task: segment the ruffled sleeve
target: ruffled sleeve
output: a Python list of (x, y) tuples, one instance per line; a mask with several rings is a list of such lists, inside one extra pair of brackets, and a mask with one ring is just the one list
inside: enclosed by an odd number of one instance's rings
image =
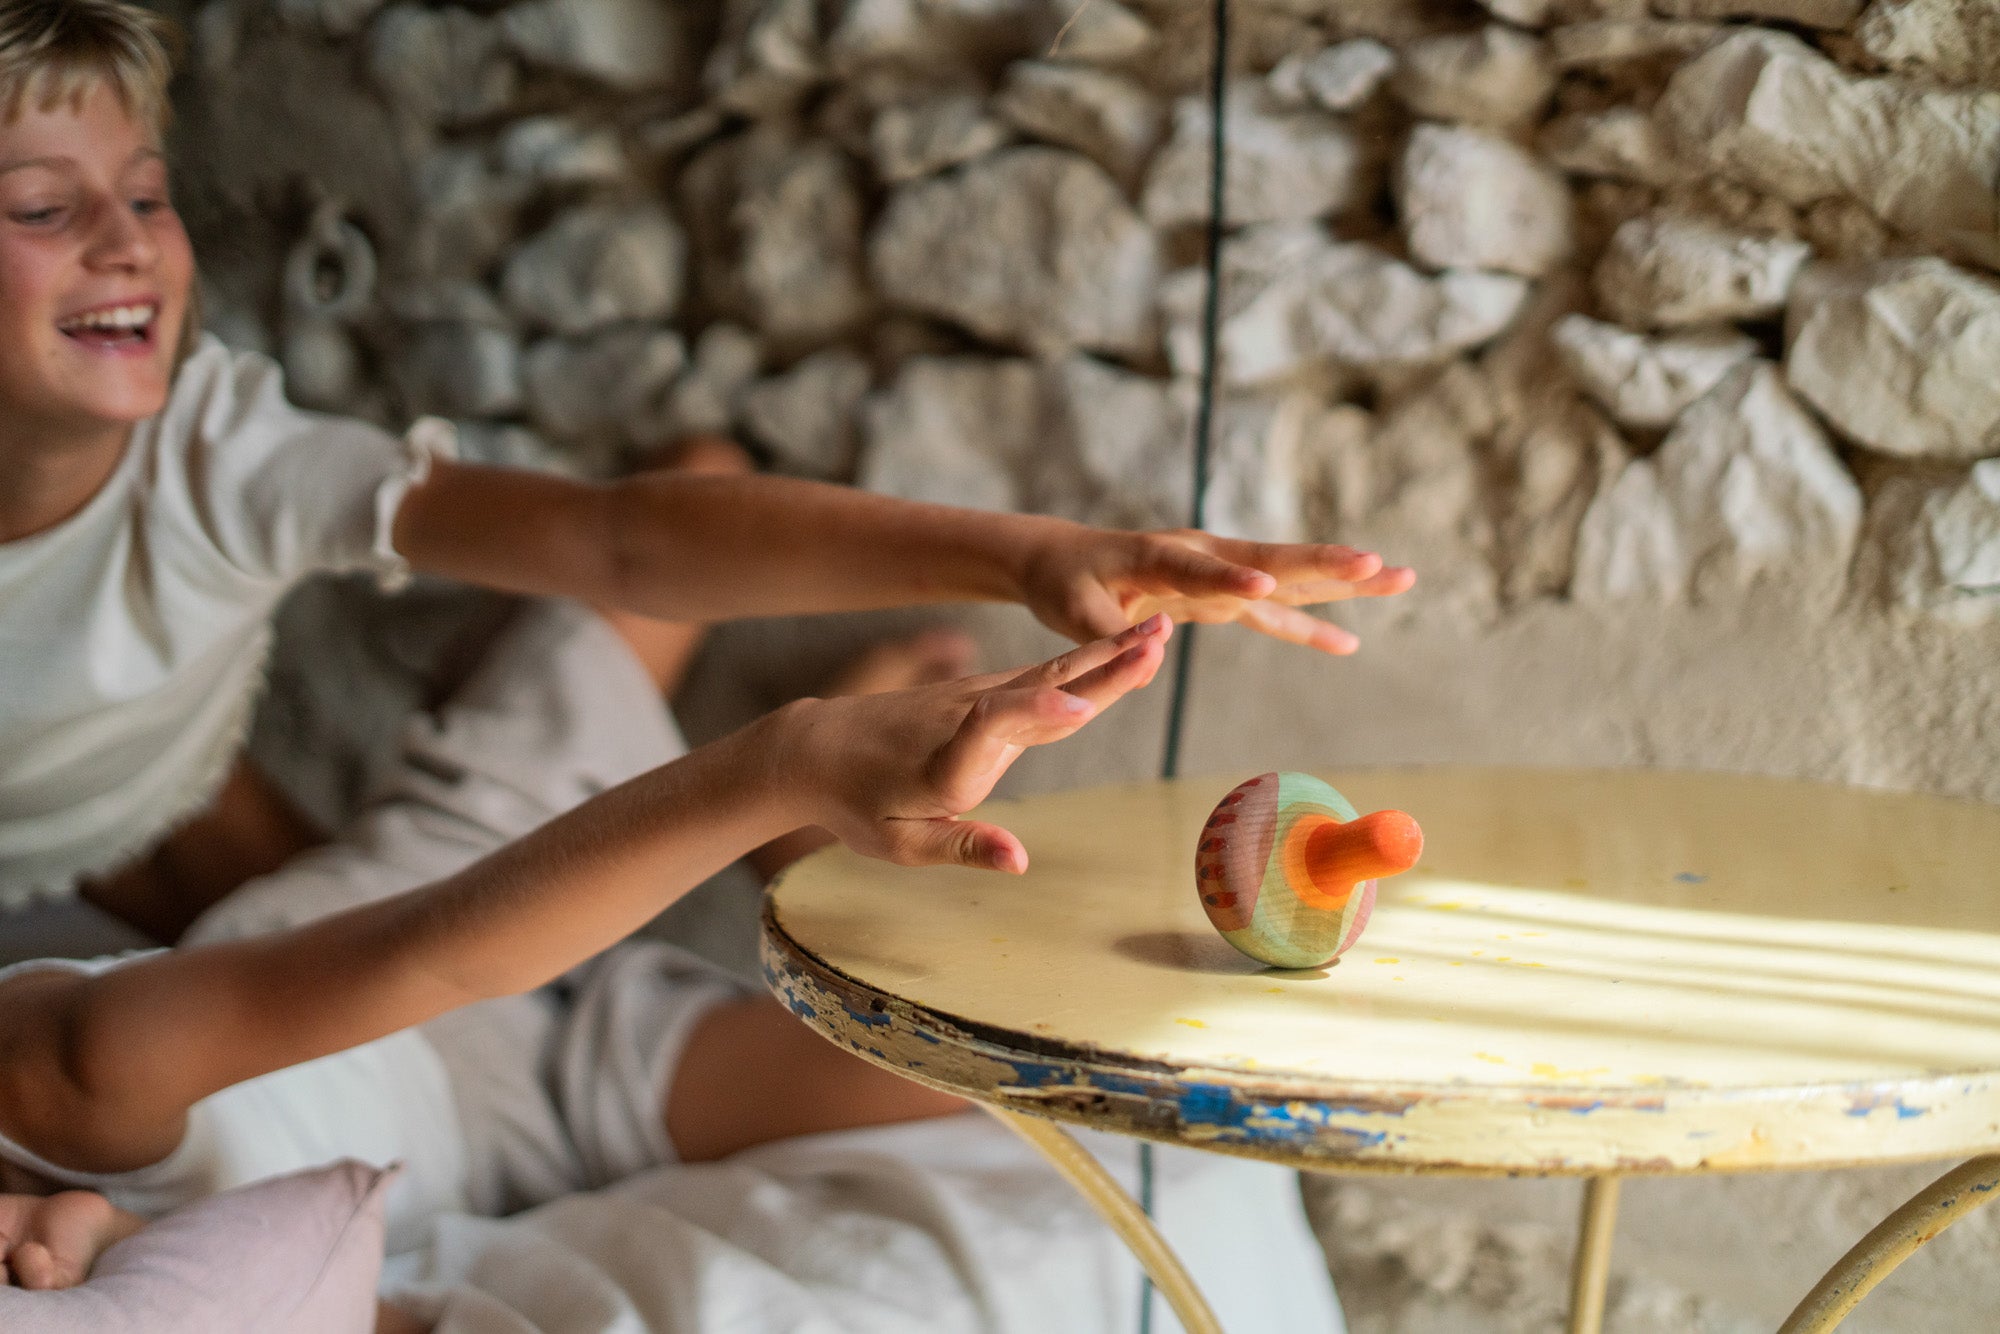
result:
[(393, 543), (393, 524), (407, 494), (427, 478), (437, 458), (456, 458), (455, 430), (448, 421), (423, 417), (400, 437), (356, 419), (298, 409), (285, 399), (279, 367), (261, 355), (233, 352), (207, 336), (184, 366), (166, 412), (157, 420), (159, 467), (153, 479), (157, 505), (187, 522), (230, 570), (257, 583), (288, 585), (313, 572), (368, 570), (390, 589), (408, 580), (409, 567)]
[(427, 480), (436, 459), (454, 460), (458, 457), (457, 430), (448, 420), (428, 416), (417, 419), (402, 436), (404, 466), (400, 473), (386, 478), (376, 492), (374, 539), (372, 546), (373, 563), (379, 585), (386, 591), (394, 591), (405, 585), (411, 576), (407, 560), (393, 548), (392, 535), (396, 516), (407, 493)]

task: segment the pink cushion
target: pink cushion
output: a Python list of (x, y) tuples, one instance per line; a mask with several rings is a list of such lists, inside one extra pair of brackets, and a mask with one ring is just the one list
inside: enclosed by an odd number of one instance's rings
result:
[(397, 1169), (381, 1170), (350, 1161), (229, 1190), (170, 1213), (102, 1254), (85, 1285), (52, 1293), (0, 1288), (0, 1329), (12, 1334), (365, 1334), (374, 1328), (377, 1287), (384, 1251), (383, 1194)]

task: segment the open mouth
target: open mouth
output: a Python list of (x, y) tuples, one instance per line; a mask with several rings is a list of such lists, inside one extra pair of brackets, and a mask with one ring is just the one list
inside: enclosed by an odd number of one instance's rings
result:
[(65, 336), (91, 347), (106, 350), (125, 350), (151, 347), (160, 306), (155, 301), (132, 304), (102, 307), (75, 315), (59, 322), (57, 327)]

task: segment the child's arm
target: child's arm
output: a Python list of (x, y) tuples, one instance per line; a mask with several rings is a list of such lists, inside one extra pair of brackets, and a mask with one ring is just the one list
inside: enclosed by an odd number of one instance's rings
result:
[(397, 549), (416, 567), (469, 582), (529, 593), (562, 595), (669, 619), (699, 621), (972, 600), (1025, 602), (1045, 624), (1080, 641), (1112, 633), (1157, 610), (1178, 620), (1239, 621), (1278, 638), (1341, 654), (1357, 646), (1351, 634), (1294, 608), (1307, 604), (1401, 592), (1414, 582), (1409, 570), (1384, 568), (1379, 557), (1340, 546), (1249, 543), (1194, 533), (1119, 533), (1047, 517), (974, 511), (898, 500), (848, 488), (781, 478), (648, 473), (598, 486), (535, 473), (441, 462), (401, 505), (392, 536)]
[(1024, 747), (1063, 738), (1156, 672), (1169, 628), (1159, 618), (1015, 676), (991, 676), (883, 695), (800, 701), (733, 735), (610, 791), (449, 879), (276, 935), (155, 955), (96, 975), (38, 969), (0, 983), (0, 1131), (42, 1158), (74, 1171), (119, 1172), (157, 1161), (180, 1143), (189, 1107), (226, 1086), (378, 1038), (476, 1000), (531, 989), (624, 937), (681, 894), (747, 849), (801, 825), (822, 825), (860, 852), (905, 864), (950, 862), (1020, 872), (1027, 856), (1014, 836), (992, 825), (953, 818), (982, 800)]

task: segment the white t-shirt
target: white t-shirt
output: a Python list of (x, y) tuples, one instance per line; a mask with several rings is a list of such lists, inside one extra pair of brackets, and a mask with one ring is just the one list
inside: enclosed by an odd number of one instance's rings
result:
[[(158, 1163), (127, 1173), (93, 1174), (56, 1167), (0, 1134), (0, 1157), (64, 1187), (99, 1191), (114, 1204), (150, 1219), (228, 1188), (349, 1158), (381, 1166), (406, 1164), (387, 1196), (388, 1250), (393, 1254), (424, 1243), (430, 1223), (442, 1212), (464, 1212), (468, 1207), (466, 1147), (447, 1073), (433, 1046), (415, 1030), (405, 1030), (365, 1045), (262, 1076), (220, 1091), (193, 1106), (180, 1146)], [(141, 958), (142, 954), (87, 960), (36, 960), (0, 970), (0, 983), (20, 972), (56, 968), (95, 973)]]
[(273, 610), (292, 585), (313, 572), (366, 569), (393, 583), (406, 570), (388, 540), (396, 509), (436, 455), (452, 453), (449, 425), (425, 420), (402, 441), (362, 422), (300, 411), (285, 401), (278, 367), (262, 356), (235, 353), (206, 335), (178, 373), (163, 412), (135, 427), (118, 469), (83, 509), (53, 529), (0, 546), (0, 912), (38, 895), (71, 893), (78, 880), (133, 859), (212, 798), (241, 744), (263, 675)]

